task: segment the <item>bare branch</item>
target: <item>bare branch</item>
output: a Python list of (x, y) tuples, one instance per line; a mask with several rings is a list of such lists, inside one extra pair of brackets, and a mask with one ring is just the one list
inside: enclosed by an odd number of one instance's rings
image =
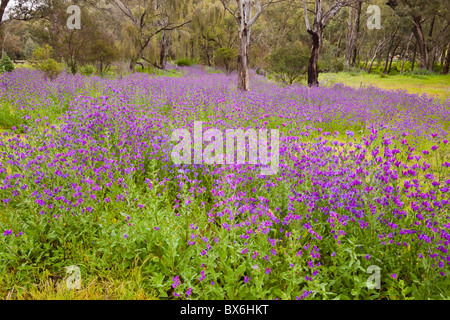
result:
[(235, 13), (237, 9), (234, 11), (231, 10), (228, 6), (226, 2), (226, 0), (220, 0), (226, 10), (237, 20), (238, 20), (236, 15)]
[(305, 22), (307, 30), (309, 31), (311, 30), (310, 25), (310, 24), (307, 12), (308, 11), (307, 9), (306, 2), (307, 1), (303, 0), (304, 11), (305, 17)]

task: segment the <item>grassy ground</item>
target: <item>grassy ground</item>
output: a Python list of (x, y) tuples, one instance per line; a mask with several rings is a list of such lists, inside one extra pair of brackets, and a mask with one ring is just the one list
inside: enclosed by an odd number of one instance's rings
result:
[(441, 99), (450, 99), (450, 75), (434, 75), (430, 76), (422, 75), (396, 75), (382, 76), (378, 74), (370, 74), (364, 73), (358, 74), (354, 74), (343, 72), (338, 73), (323, 73), (319, 75), (319, 81), (324, 84), (343, 83), (346, 85), (354, 87), (367, 86), (373, 86), (388, 90), (405, 90), (411, 93), (433, 95)]

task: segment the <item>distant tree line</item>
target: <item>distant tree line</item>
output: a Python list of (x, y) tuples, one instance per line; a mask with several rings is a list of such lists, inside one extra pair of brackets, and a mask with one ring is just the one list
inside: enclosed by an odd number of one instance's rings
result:
[[(51, 59), (58, 63), (62, 63), (69, 72), (75, 73), (88, 70), (103, 75), (112, 70), (119, 73), (155, 68), (166, 69), (168, 61), (181, 59), (222, 68), (229, 74), (236, 69), (238, 76), (238, 89), (250, 90), (249, 68), (268, 71), (288, 85), (306, 77), (310, 86), (319, 86), (318, 73), (323, 72), (348, 70), (389, 74), (411, 72), (448, 74), (450, 58), (450, 13), (447, 0), (316, 0), (312, 1), (300, 0), (106, 0), (102, 1), (88, 0), (0, 0), (0, 47), (3, 55), (16, 60), (32, 59), (34, 50), (47, 46), (51, 47)], [(66, 9), (73, 4), (80, 8), (81, 29), (70, 29), (66, 22), (70, 15)], [(367, 21), (373, 17), (367, 9), (374, 5), (380, 7), (380, 29), (369, 29)]]

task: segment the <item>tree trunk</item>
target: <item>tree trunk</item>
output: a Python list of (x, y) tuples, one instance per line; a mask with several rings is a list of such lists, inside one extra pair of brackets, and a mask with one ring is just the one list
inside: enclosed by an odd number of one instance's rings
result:
[(190, 59), (193, 60), (194, 60), (194, 38), (192, 38), (190, 42), (191, 46), (190, 55)]
[(241, 2), (242, 8), (237, 10), (238, 31), (239, 41), (239, 49), (237, 59), (238, 84), (237, 86), (239, 90), (246, 91), (250, 90), (249, 83), (249, 72), (248, 67), (249, 60), (248, 53), (249, 55), (250, 33), (250, 28), (248, 25), (248, 21), (250, 17), (245, 15), (251, 14), (251, 6), (246, 9), (247, 2)]
[(353, 33), (353, 40), (352, 47), (353, 45), (352, 60), (351, 65), (354, 66), (356, 62), (357, 53), (358, 51), (358, 47), (357, 45), (359, 36), (360, 24), (362, 1), (360, 0), (357, 2), (356, 15), (356, 19), (354, 27), (355, 29)]
[(413, 36), (413, 35), (412, 33), (408, 40), (406, 50), (404, 52), (403, 56), (403, 60), (401, 68), (400, 73), (403, 73), (404, 67), (405, 64), (408, 59), (406, 58), (408, 54), (409, 49), (411, 40)]
[(347, 30), (346, 45), (346, 50), (345, 55), (347, 64), (347, 68), (350, 68), (351, 64), (351, 57), (353, 49), (352, 47), (353, 37), (353, 25), (352, 21), (353, 7), (349, 6), (348, 11), (349, 9), (349, 14)]
[(441, 69), (443, 68), (446, 54), (446, 47), (444, 46), (441, 53), (440, 61), (440, 65)]
[(246, 25), (243, 30), (239, 31), (239, 51), (237, 59), (238, 84), (238, 89), (245, 91), (249, 91), (249, 80), (248, 59), (249, 39), (248, 34), (248, 30)]
[(69, 64), (71, 71), (71, 73), (75, 75), (77, 72), (77, 65), (76, 61), (75, 61), (72, 59), (74, 58), (70, 59), (70, 63)]
[(367, 73), (371, 74), (370, 73), (373, 66), (373, 64), (378, 55), (378, 54), (382, 49), (386, 40), (382, 40), (384, 41), (378, 43), (377, 47), (375, 48), (375, 52), (370, 64), (369, 68), (367, 69)]
[[(8, 4), (8, 2), (11, 0), (0, 0), (0, 39), (3, 39), (3, 19), (4, 13)], [(3, 53), (4, 48), (3, 43), (1, 47), (2, 48), (0, 48)]]
[(417, 49), (417, 43), (416, 41), (414, 48), (414, 52), (412, 61), (411, 72), (415, 71), (414, 70), (415, 63), (416, 59)]
[(134, 72), (134, 68), (136, 64), (136, 60), (134, 59), (133, 58), (130, 62), (129, 69), (131, 72)]
[(421, 24), (421, 18), (420, 16), (417, 16), (413, 17), (413, 32), (416, 38), (418, 48), (420, 56), (419, 65), (421, 69), (426, 69), (428, 64), (428, 52), (426, 44), (426, 42)]
[(386, 74), (387, 72), (389, 61), (391, 46), (389, 46), (386, 56), (385, 65), (383, 73)]
[(341, 47), (342, 33), (339, 36), (337, 46), (336, 54), (336, 58), (339, 58), (340, 56), (341, 51)]
[(308, 74), (308, 86), (312, 87), (313, 86), (319, 86), (318, 75), (318, 66), (319, 54), (321, 45), (321, 41), (323, 34), (323, 30), (320, 29), (316, 32), (309, 30), (312, 40), (312, 45), (310, 58), (308, 62), (307, 70)]
[[(433, 54), (432, 61), (429, 56), (428, 66), (427, 64), (428, 70), (433, 72), (434, 67), (435, 55), (435, 48), (430, 49), (428, 46), (426, 46), (428, 54), (432, 53)], [(436, 16), (433, 16), (430, 27), (428, 35), (428, 39), (430, 39), (432, 38), (435, 22), (435, 20)]]
[(391, 35), (390, 39), (387, 53), (386, 57), (385, 66), (383, 73), (386, 74), (388, 70), (389, 59), (392, 47), (394, 43), (395, 39), (398, 29)]
[(376, 56), (374, 56), (373, 59), (372, 59), (370, 64), (367, 70), (367, 73), (370, 74), (371, 72), (371, 70), (373, 66), (373, 64), (376, 58)]
[(449, 73), (450, 56), (450, 42), (447, 47), (447, 54), (445, 60), (444, 66), (443, 69), (443, 74), (445, 75)]
[(395, 53), (398, 47), (398, 45), (397, 45), (392, 52), (389, 66), (387, 73), (388, 74), (390, 73), (393, 60), (393, 59), (395, 55)]
[(432, 72), (434, 72), (434, 67), (437, 51), (437, 47), (435, 47), (432, 51), (432, 56), (429, 62), (429, 66), (428, 70)]
[(161, 48), (160, 55), (160, 67), (161, 69), (165, 69), (166, 67), (167, 59), (170, 46), (171, 42), (170, 36), (167, 34), (165, 30), (163, 31), (162, 32)]
[(3, 16), (7, 6), (10, 0), (0, 0), (0, 25), (3, 20)]

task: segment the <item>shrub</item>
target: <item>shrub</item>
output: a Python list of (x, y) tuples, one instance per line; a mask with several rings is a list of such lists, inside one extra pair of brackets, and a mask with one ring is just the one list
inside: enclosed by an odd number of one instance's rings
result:
[(98, 40), (91, 46), (91, 54), (90, 52), (91, 57), (89, 61), (94, 64), (97, 69), (98, 73), (102, 76), (109, 71), (112, 64), (118, 57), (117, 52), (114, 47), (112, 43), (102, 40)]
[(55, 79), (63, 70), (63, 68), (60, 63), (59, 63), (53, 59), (47, 59), (40, 63), (39, 64), (38, 69), (42, 71), (43, 71), (47, 78), (51, 80)]
[(343, 57), (338, 58), (338, 48), (332, 45), (324, 38), (323, 46), (321, 50), (318, 65), (319, 72), (339, 72), (344, 70), (345, 62), (345, 58)]
[(309, 51), (307, 48), (297, 44), (289, 47), (283, 47), (278, 49), (270, 55), (268, 57), (268, 63), (269, 71), (275, 74), (276, 78), (280, 79), (284, 84), (290, 85), (299, 80), (305, 73), (307, 69), (307, 65), (309, 57)]
[(176, 60), (175, 64), (178, 66), (191, 66), (193, 65), (193, 61), (191, 59), (187, 58), (184, 58)]
[(45, 76), (51, 80), (55, 79), (63, 70), (62, 65), (53, 59), (51, 58), (53, 51), (52, 46), (46, 45), (41, 47), (37, 47), (34, 51), (30, 63), (37, 69), (44, 72)]
[(6, 72), (10, 72), (14, 70), (15, 69), (14, 65), (11, 60), (6, 53), (5, 53), (0, 61), (0, 73)]
[(422, 69), (417, 69), (412, 72), (413, 75), (430, 76), (434, 74), (433, 72), (427, 69), (420, 68)]
[(232, 49), (228, 47), (222, 47), (215, 52), (215, 61), (217, 65), (217, 66), (226, 68), (225, 69), (227, 74), (230, 74), (235, 68), (236, 70), (236, 63), (237, 53)]
[(81, 68), (81, 74), (87, 76), (89, 76), (95, 73), (96, 69), (94, 66), (89, 64), (90, 65), (86, 65)]

